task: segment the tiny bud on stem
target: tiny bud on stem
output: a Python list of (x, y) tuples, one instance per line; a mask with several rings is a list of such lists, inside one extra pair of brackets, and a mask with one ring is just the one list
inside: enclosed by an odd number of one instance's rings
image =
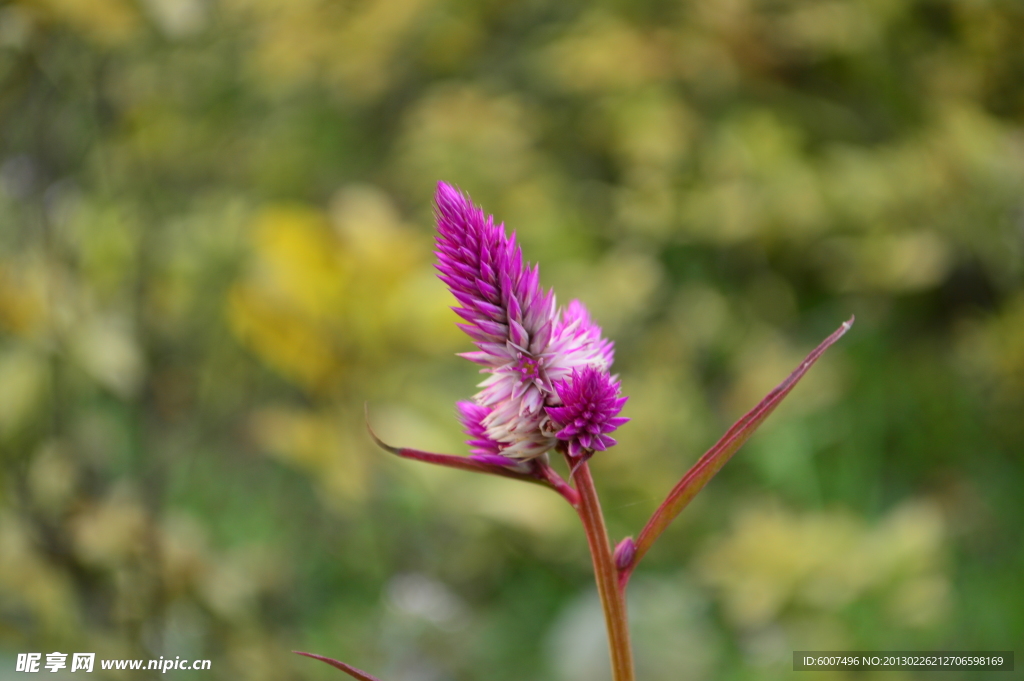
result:
[(620, 571), (624, 570), (630, 566), (636, 554), (636, 544), (632, 537), (625, 537), (616, 547), (614, 551), (614, 559), (617, 569)]

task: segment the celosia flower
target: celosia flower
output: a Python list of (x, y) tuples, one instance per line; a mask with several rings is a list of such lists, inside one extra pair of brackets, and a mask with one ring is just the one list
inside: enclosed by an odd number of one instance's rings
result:
[[(539, 269), (525, 264), (514, 239), (455, 188), (439, 182), (436, 200), (438, 270), (461, 306), (453, 308), (467, 323), (458, 325), (472, 337), (478, 349), (463, 356), (482, 365), (487, 376), (474, 400), (456, 404), (473, 453), (469, 458), (386, 445), (370, 430), (371, 437), (384, 449), (404, 458), (543, 484), (558, 492), (578, 512), (587, 536), (608, 632), (612, 674), (615, 679), (634, 679), (626, 613), (625, 589), (634, 568), (669, 524), (766, 419), (819, 357), (851, 327), (852, 318), (813, 350), (794, 372), (737, 422), (685, 473), (636, 538), (627, 537), (611, 552), (596, 489), (586, 461), (592, 454), (617, 444), (609, 434), (630, 419), (617, 416), (628, 398), (620, 396), (620, 382), (609, 373), (613, 358), (613, 346), (590, 319), (583, 304), (573, 300), (565, 310), (556, 310), (554, 295), (539, 288)], [(311, 653), (295, 652), (327, 663), (360, 681), (378, 681), (371, 674), (336, 660)], [(557, 445), (570, 464), (571, 485), (547, 463), (545, 452)]]
[(619, 397), (620, 385), (616, 379), (592, 366), (574, 370), (570, 379), (556, 383), (555, 388), (563, 406), (546, 408), (551, 421), (561, 429), (555, 434), (558, 439), (568, 442), (569, 454), (575, 458), (588, 455), (593, 452), (603, 450), (616, 444), (616, 440), (608, 435), (630, 419), (617, 416), (628, 397)]
[(483, 419), (491, 412), (488, 408), (474, 402), (462, 401), (456, 404), (465, 432), (472, 438), (465, 443), (470, 446), (472, 455), (479, 458), (487, 458), (498, 456), (501, 450), (501, 445), (487, 436), (485, 428), (482, 423)]
[(490, 374), (482, 383), (473, 403), (460, 403), (459, 410), (474, 457), (507, 457), (514, 461), (532, 459), (550, 450), (558, 440), (545, 408), (561, 405), (555, 382), (570, 380), (573, 372), (586, 366), (607, 374), (613, 359), (613, 343), (601, 337), (601, 329), (591, 321), (583, 304), (574, 300), (563, 310), (556, 310), (554, 294), (539, 286), (539, 269), (525, 263), (514, 236), (507, 236), (502, 225), (497, 225), (457, 189), (440, 182), (436, 193), (437, 249), (439, 275), (461, 305), (453, 309), (467, 322), (459, 325), (474, 341), (478, 349), (461, 355), (483, 366), (482, 372)]

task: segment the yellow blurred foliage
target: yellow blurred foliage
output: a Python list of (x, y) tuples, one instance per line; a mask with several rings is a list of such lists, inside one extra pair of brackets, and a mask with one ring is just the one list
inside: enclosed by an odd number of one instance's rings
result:
[(56, 516), (67, 508), (73, 500), (79, 477), (78, 463), (74, 459), (66, 443), (55, 440), (49, 440), (41, 444), (31, 460), (27, 478), (29, 491), (34, 505), (52, 516)]
[(851, 514), (839, 512), (791, 513), (774, 504), (758, 504), (738, 514), (731, 533), (710, 543), (697, 558), (696, 569), (701, 579), (719, 593), (728, 616), (740, 627), (761, 627), (783, 616), (788, 607), (837, 610), (868, 594), (879, 593), (887, 598), (892, 612), (906, 626), (929, 626), (940, 620), (949, 607), (950, 587), (945, 574), (945, 522), (937, 506), (927, 501), (912, 501), (903, 503), (873, 527)]
[(120, 205), (111, 202), (76, 198), (73, 192), (67, 192), (71, 196), (62, 196), (59, 192), (54, 200), (63, 227), (78, 256), (82, 278), (90, 284), (90, 291), (100, 301), (115, 299), (123, 292), (126, 281), (130, 280), (138, 264), (139, 244), (142, 234), (138, 216), (131, 206)]
[(233, 331), (273, 367), (287, 377), (310, 389), (324, 389), (338, 380), (342, 362), (341, 349), (330, 328), (333, 317), (342, 311), (344, 287), (350, 275), (346, 260), (324, 215), (311, 209), (290, 207), (266, 209), (256, 220), (251, 233), (257, 261), (250, 278), (235, 285), (229, 293), (228, 314)]
[(14, 514), (0, 509), (0, 597), (5, 602), (27, 609), (32, 618), (40, 622), (48, 633), (65, 635), (76, 631), (78, 625), (74, 603), (74, 592), (66, 574), (50, 565), (36, 550), (36, 538), (32, 534), (30, 527)]
[(148, 15), (166, 36), (172, 38), (185, 38), (199, 33), (208, 23), (211, 5), (207, 0), (142, 0), (142, 4)]
[(1003, 310), (983, 320), (963, 324), (958, 337), (958, 352), (962, 362), (968, 370), (996, 386), (1003, 397), (1019, 396), (1024, 394), (1024, 295), (1018, 294), (1006, 304)]
[(225, 552), (209, 563), (203, 579), (199, 582), (198, 589), (205, 603), (219, 615), (229, 620), (246, 621), (252, 618), (258, 596), (277, 587), (281, 578), (280, 570), (272, 553), (257, 544)]
[(885, 234), (872, 238), (865, 239), (854, 256), (858, 262), (856, 273), (857, 280), (850, 283), (858, 289), (873, 288), (890, 291), (912, 291), (933, 287), (944, 279), (953, 261), (953, 253), (946, 240), (934, 232), (924, 230), (901, 234)]
[(778, 21), (777, 26), (786, 41), (794, 47), (818, 52), (842, 54), (869, 50), (879, 42), (881, 29), (876, 3), (872, 4), (839, 0), (829, 0), (812, 3), (795, 3)]
[(164, 587), (171, 598), (182, 598), (204, 579), (208, 571), (210, 562), (216, 557), (210, 555), (209, 541), (204, 528), (200, 521), (194, 517), (180, 511), (167, 513), (161, 520), (158, 531), (159, 543), (159, 553)]
[(651, 38), (618, 17), (600, 10), (595, 10), (573, 25), (568, 33), (538, 53), (536, 67), (542, 76), (550, 79), (563, 90), (581, 92), (611, 92), (638, 87), (655, 82), (667, 74), (664, 58)]
[[(662, 266), (652, 254), (643, 250), (623, 248), (609, 253), (597, 263), (577, 262), (562, 267), (559, 273), (559, 290), (566, 300), (578, 297), (584, 299), (594, 318), (598, 320), (606, 335), (613, 336), (626, 328), (629, 323), (643, 316), (649, 309), (664, 283), (664, 274)], [(595, 269), (603, 273), (601, 277), (593, 277)]]
[(14, 348), (0, 352), (0, 436), (6, 436), (15, 431), (34, 415), (42, 405), (48, 386), (50, 372), (45, 357), (38, 353), (26, 348)]
[(356, 500), (360, 500), (366, 495), (366, 459), (361, 448), (354, 447), (339, 415), (329, 412), (319, 414), (293, 408), (269, 406), (255, 411), (250, 415), (249, 430), (256, 442), (269, 454), (292, 466), (308, 473), (319, 484), (325, 503), (334, 507)]
[(231, 292), (228, 299), (229, 320), (235, 334), (248, 345), (266, 362), (284, 376), (309, 389), (318, 391), (327, 389), (335, 384), (341, 372), (341, 359), (328, 330), (289, 310), (276, 305), (260, 291), (240, 283)]
[(680, 200), (684, 224), (694, 238), (725, 244), (769, 237), (807, 238), (815, 235), (825, 227), (825, 204), (818, 172), (802, 154), (802, 132), (770, 110), (753, 109), (740, 116), (724, 120), (706, 142), (701, 159), (707, 168), (708, 180), (683, 193)]
[(329, 212), (332, 227), (359, 270), (352, 280), (356, 290), (364, 282), (377, 286), (392, 285), (406, 278), (412, 269), (430, 259), (429, 240), (417, 237), (412, 227), (405, 225), (391, 197), (383, 191), (369, 184), (351, 184), (339, 188), (331, 198)]
[(19, 4), (26, 8), (37, 21), (53, 22), (67, 25), (100, 44), (110, 46), (121, 44), (130, 39), (141, 26), (142, 22), (136, 4), (128, 0), (89, 0), (85, 3), (81, 0), (19, 0)]
[(428, 282), (430, 246), (404, 226), (387, 195), (371, 186), (357, 185), (341, 188), (332, 201), (330, 214), (299, 206), (267, 208), (256, 217), (249, 232), (253, 253), (252, 265), (246, 275), (229, 290), (226, 312), (233, 332), (272, 368), (309, 391), (323, 393), (341, 387), (345, 368), (357, 361), (362, 368), (379, 356), (384, 343), (431, 350), (452, 347), (458, 335), (443, 286), (431, 275)]
[(365, 2), (322, 0), (305, 0), (279, 3), (275, 0), (229, 0), (224, 3), (227, 10), (250, 20), (255, 37), (250, 59), (259, 74), (279, 86), (291, 86), (297, 82), (320, 80), (329, 85), (341, 85), (346, 94), (359, 99), (375, 97), (387, 88), (395, 74), (392, 61), (407, 35), (416, 25), (416, 21), (430, 4), (430, 0), (372, 0)]
[(111, 315), (95, 315), (80, 322), (69, 339), (69, 352), (86, 372), (100, 384), (122, 397), (128, 398), (134, 395), (140, 387), (145, 371), (145, 361), (127, 319)]
[(112, 568), (123, 564), (127, 561), (151, 552), (153, 536), (150, 530), (150, 516), (138, 498), (138, 494), (130, 485), (121, 485), (106, 497), (96, 501), (81, 509), (72, 520), (71, 527), (76, 552), (83, 562), (99, 567)]
[(37, 268), (16, 268), (7, 263), (0, 262), (0, 330), (20, 336), (32, 336), (38, 331), (47, 315), (45, 296), (44, 278), (38, 275)]
[(346, 259), (323, 213), (302, 207), (274, 207), (266, 210), (258, 217), (253, 227), (253, 245), (260, 257), (256, 275), (267, 292), (298, 306), (300, 312), (314, 318), (322, 319), (330, 316), (334, 307), (342, 302), (343, 288), (349, 275)]
[(488, 477), (480, 480), (474, 480), (472, 485), (458, 484), (458, 490), (451, 490), (453, 511), (457, 502), (464, 512), (477, 513), (491, 520), (506, 524), (537, 535), (558, 537), (568, 535), (576, 526), (577, 521), (571, 508), (560, 498), (550, 490), (537, 485), (519, 484), (511, 481)]
[(617, 98), (608, 102), (608, 116), (613, 124), (612, 136), (609, 142), (625, 166), (650, 166), (674, 170), (673, 166), (690, 150), (691, 138), (696, 123), (694, 114), (682, 98), (665, 88), (652, 88), (632, 97)]
[[(455, 183), (472, 181), (474, 191), (479, 194), (479, 188), (488, 189), (493, 195), (524, 177), (536, 162), (532, 126), (528, 110), (522, 101), (512, 94), (492, 94), (479, 85), (459, 84), (443, 84), (432, 89), (406, 113), (398, 143), (399, 163), (409, 186), (421, 191), (424, 185), (431, 187), (440, 179)], [(473, 197), (482, 202), (487, 195)]]

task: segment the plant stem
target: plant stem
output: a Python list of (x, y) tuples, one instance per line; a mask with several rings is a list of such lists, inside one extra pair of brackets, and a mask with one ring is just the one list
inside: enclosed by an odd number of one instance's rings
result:
[(593, 563), (597, 587), (606, 621), (613, 676), (614, 681), (635, 681), (629, 632), (625, 594), (625, 585), (620, 585), (599, 501), (587, 462), (577, 464), (573, 477), (579, 496), (579, 504), (576, 508), (584, 527)]
[(578, 510), (579, 504), (579, 495), (576, 489), (572, 488), (550, 465), (545, 457), (541, 457), (533, 461), (534, 468), (539, 478), (547, 482), (551, 487), (568, 501), (573, 508)]

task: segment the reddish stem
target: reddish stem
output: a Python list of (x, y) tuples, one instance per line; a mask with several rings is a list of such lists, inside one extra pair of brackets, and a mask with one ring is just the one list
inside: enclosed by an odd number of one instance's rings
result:
[(584, 527), (592, 559), (598, 592), (605, 616), (613, 676), (614, 681), (635, 681), (629, 632), (624, 582), (620, 584), (599, 500), (588, 465), (584, 462), (576, 466), (573, 476), (579, 496), (577, 511)]
[(545, 455), (534, 460), (534, 464), (538, 477), (549, 484), (575, 508), (579, 507), (580, 500), (578, 492), (573, 488), (552, 468)]

